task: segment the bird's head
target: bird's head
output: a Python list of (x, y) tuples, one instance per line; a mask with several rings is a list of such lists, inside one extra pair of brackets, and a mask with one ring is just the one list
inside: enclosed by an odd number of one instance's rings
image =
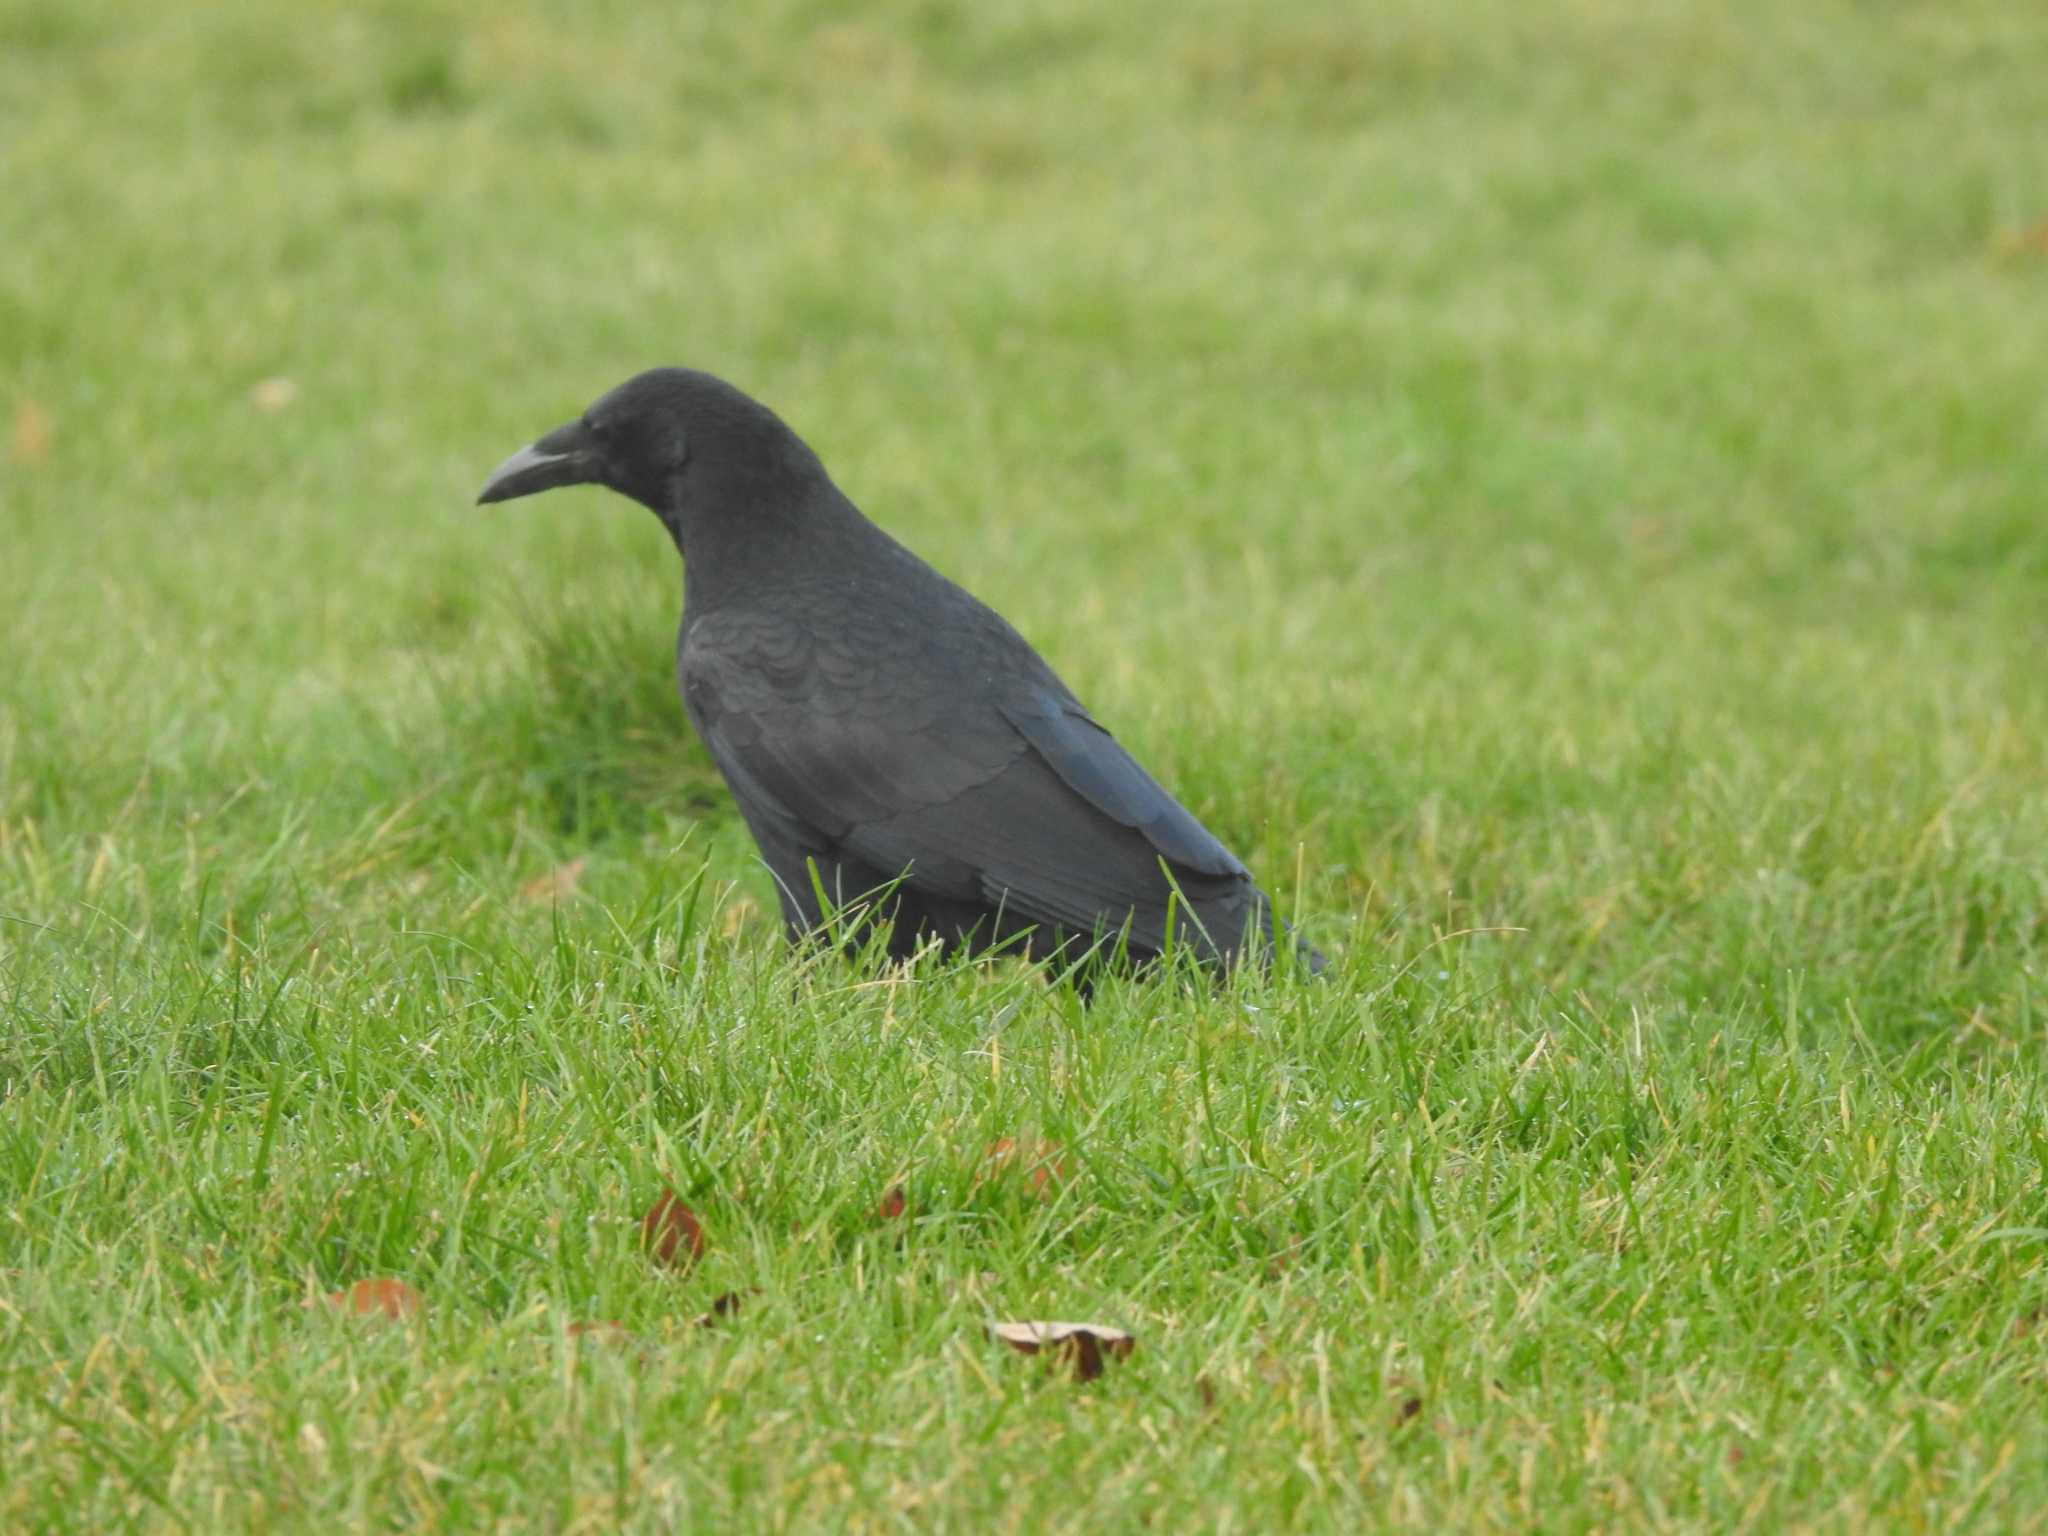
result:
[(660, 368), (639, 374), (598, 399), (580, 417), (549, 432), (504, 460), (489, 476), (477, 501), (492, 504), (568, 485), (600, 484), (648, 506), (677, 532), (690, 507), (709, 498), (771, 494), (823, 474), (813, 454), (772, 411), (710, 374), (679, 368)]

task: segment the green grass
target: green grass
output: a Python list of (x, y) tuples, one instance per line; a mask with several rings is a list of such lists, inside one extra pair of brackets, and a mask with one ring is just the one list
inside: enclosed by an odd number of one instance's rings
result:
[[(2048, 492), (2048, 16), (2011, 0), (1899, 3), (970, 6), (146, 6), (125, 0), (0, 0), (0, 1526), (10, 1530), (2041, 1529), (2048, 1525)], [(787, 414), (866, 509), (1011, 616), (1131, 746), (1263, 875), (1334, 958), (1328, 982), (1117, 983), (1090, 1009), (1018, 969), (799, 964), (782, 950), (747, 838), (671, 692), (677, 568), (653, 520), (595, 492), (473, 510), (487, 468), (636, 368), (665, 361), (722, 372)], [(1084, 1388), (984, 1341), (986, 1321), (1051, 1315), (1129, 1326), (1136, 1355)], [(684, 1275), (640, 1253), (637, 1221), (667, 1182), (701, 1214), (709, 1251)], [(425, 1294), (417, 1323), (379, 1327), (298, 1303), (385, 1274)], [(999, 1138), (1060, 1143), (1067, 1173), (1044, 1191), (983, 1155)], [(581, 886), (558, 902), (525, 893), (580, 858)], [(568, 1336), (594, 1318), (631, 1329), (626, 1348)]]

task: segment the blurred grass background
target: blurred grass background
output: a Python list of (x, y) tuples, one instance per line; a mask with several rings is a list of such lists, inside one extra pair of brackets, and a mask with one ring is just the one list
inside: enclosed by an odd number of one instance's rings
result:
[[(307, 1182), (345, 1092), (315, 1063), (347, 1038), (353, 1072), (412, 1082), (395, 1052), (454, 1030), (468, 1064), (362, 1135), (456, 1189), (465, 1165), (415, 1139), (557, 1093), (631, 1202), (656, 1172), (682, 1177), (661, 1136), (719, 1164), (721, 1136), (687, 1091), (598, 1109), (575, 1053), (650, 1050), (586, 989), (644, 928), (646, 1018), (676, 1009), (658, 1057), (711, 1053), (734, 1002), (782, 985), (765, 878), (670, 686), (674, 557), (651, 519), (595, 492), (479, 511), (468, 505), (503, 454), (643, 365), (686, 363), (769, 402), (866, 511), (1000, 609), (1338, 955), (1340, 982), (1288, 1006), (1230, 1091), (1338, 1060), (1377, 1123), (1415, 1125), (1476, 1157), (1444, 1094), (1533, 1113), (1527, 1053), (1544, 1039), (1574, 1073), (1645, 1049), (1677, 1095), (1712, 1080), (1717, 1051), (1774, 1053), (1788, 1084), (1777, 1099), (1818, 1222), (1860, 1179), (1897, 1209), (1898, 1135), (1955, 1263), (1989, 1265), (1969, 1319), (1879, 1353), (1943, 1359), (2039, 1306), (2044, 1253), (2039, 1109), (2043, 946), (2048, 946), (2048, 20), (2035, 6), (1923, 3), (200, 5), (0, 0), (0, 1068), (23, 1199), (1, 1241), (17, 1515), (52, 1523), (179, 1512), (258, 1465), (268, 1518), (392, 1517), (331, 1465), (295, 1507), (289, 1477), (208, 1443), (156, 1502), (140, 1469), (176, 1441), (161, 1425), (112, 1458), (32, 1405), (130, 1314), (148, 1263), (121, 1253), (199, 1241), (173, 1165), (93, 1197), (88, 1170), (144, 1155), (152, 1116), (234, 1137), (269, 1118)], [(1893, 1408), (1882, 1383), (1809, 1426), (1749, 1487), (1711, 1455), (1654, 1473), (1689, 1417), (1618, 1386), (1640, 1440), (1612, 1445), (1576, 1396), (1498, 1411), (1473, 1368), (1468, 1441), (1395, 1449), (1369, 1471), (1328, 1462), (1332, 1420), (1245, 1438), (1249, 1475), (1198, 1484), (1186, 1510), (1257, 1525), (2019, 1518), (2000, 1426), (2039, 1392), (2040, 1350), (1984, 1356), (1970, 1390), (1992, 1393), (1991, 1429)], [(208, 1296), (345, 1280), (425, 1246), (492, 1298), (476, 1329), (541, 1287), (560, 1307), (590, 1302), (574, 1258), (531, 1275), (368, 1196), (335, 1224), (250, 1201), (246, 1245), (166, 1314), (175, 1333)], [(814, 1217), (835, 1160), (879, 1179), (907, 1138), (1002, 1118), (990, 1084), (844, 1083), (845, 1140), (784, 1155), (792, 1219)], [(1159, 1125), (1215, 1127), (1190, 1107), (1173, 1022), (1219, 1005), (1136, 988), (1073, 1027), (1107, 1082), (1163, 1073)], [(1314, 1200), (1361, 1203), (1323, 1233), (1334, 1289), (1314, 1328), (1394, 1326), (1342, 1288), (1343, 1253), (1371, 1271), (1379, 1185), (1321, 1182), (1358, 1134), (1335, 1119), (1294, 1128), (1290, 1151)], [(774, 1122), (776, 1071), (808, 1061), (813, 1091), (874, 1066), (873, 1002), (794, 1004), (815, 1034), (743, 1060), (723, 1088)], [(1809, 1274), (1799, 1289), (1717, 1316), (1729, 1356), (1756, 1363), (1846, 1303)], [(1568, 1153), (1524, 1126), (1526, 1178), (1596, 1177), (1635, 1087), (1583, 1089)], [(889, 1003), (914, 1029), (974, 1044), (1013, 982), (932, 978)], [(1179, 1230), (1107, 1170), (1151, 1132), (1107, 1132), (1089, 1263)], [(561, 968), (512, 1042), (456, 1001), (483, 978)], [(1703, 1227), (1733, 1141), (1671, 1131), (1698, 1183), (1669, 1207)], [(1460, 1258), (1397, 1201), (1422, 1319)], [(314, 989), (299, 1035), (251, 1031), (238, 998)], [(1060, 1505), (1026, 1460), (1004, 1462), (1019, 1519), (1057, 1525)], [(1257, 1248), (1229, 1223), (1187, 1240), (1188, 1275)], [(771, 1524), (813, 1508), (729, 1489), (723, 1517)], [(1901, 1473), (1845, 1426), (1918, 1425)], [(1830, 1141), (1817, 1104), (1847, 1123), (1852, 1081), (1884, 1136)], [(841, 1516), (886, 1525), (899, 1507), (856, 1475)], [(1091, 1442), (1146, 1466), (1145, 1434), (1093, 1425)], [(1095, 1511), (1103, 1529), (1147, 1506), (1144, 1478)], [(748, 1284), (807, 1262), (762, 1239)], [(577, 898), (520, 897), (575, 859)], [(1598, 1307), (1536, 1334), (1568, 1355)], [(1757, 1100), (1698, 1088), (1726, 1130)], [(1583, 1232), (1526, 1238), (1568, 1270)], [(516, 1481), (490, 1518), (541, 1518)], [(922, 1519), (992, 1518), (932, 1493)], [(626, 1504), (577, 1504), (575, 1518), (620, 1519)]]

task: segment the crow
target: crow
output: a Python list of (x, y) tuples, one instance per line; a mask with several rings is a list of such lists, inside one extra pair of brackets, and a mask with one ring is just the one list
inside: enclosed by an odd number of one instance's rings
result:
[[(1146, 964), (1181, 946), (1213, 970), (1273, 955), (1274, 914), (1244, 865), (1121, 747), (1013, 626), (873, 524), (835, 484), (814, 452), (774, 412), (720, 379), (696, 370), (661, 368), (639, 374), (497, 466), (477, 499), (490, 504), (570, 485), (599, 484), (643, 504), (661, 520), (685, 560), (685, 587), (677, 666), (684, 708), (729, 787), (776, 883), (787, 934), (799, 943), (848, 913), (854, 933), (883, 932), (889, 955), (905, 959), (935, 940), (944, 951), (1003, 951), (1080, 967), (1085, 982), (1106, 958)], [(1298, 943), (1302, 963), (1317, 972), (1323, 957)]]

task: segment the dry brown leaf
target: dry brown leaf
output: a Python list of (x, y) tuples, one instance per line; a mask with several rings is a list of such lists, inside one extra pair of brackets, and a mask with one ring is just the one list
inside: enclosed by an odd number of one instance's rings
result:
[(733, 938), (762, 912), (760, 906), (750, 898), (740, 897), (728, 903), (721, 912), (719, 920), (721, 936), (725, 938)]
[(693, 1327), (708, 1328), (714, 1326), (721, 1320), (737, 1315), (743, 1302), (742, 1292), (728, 1291), (715, 1298), (708, 1310), (693, 1320)]
[[(345, 1290), (329, 1293), (319, 1299), (319, 1303), (350, 1315), (388, 1320), (403, 1320), (417, 1315), (424, 1309), (425, 1299), (421, 1292), (403, 1280), (388, 1276), (361, 1279)], [(312, 1307), (316, 1302), (310, 1300), (301, 1303), (302, 1307)]]
[(1041, 1200), (1053, 1200), (1072, 1178), (1072, 1168), (1063, 1148), (1057, 1143), (1039, 1139), (1023, 1149), (1015, 1139), (1005, 1137), (991, 1143), (984, 1153), (985, 1179), (994, 1178), (1013, 1166), (1022, 1166), (1033, 1194)]
[(1424, 1405), (1421, 1396), (1412, 1395), (1405, 1398), (1400, 1404), (1396, 1412), (1395, 1423), (1397, 1427), (1413, 1420), (1421, 1414)]
[(1996, 239), (1995, 248), (1997, 254), (2005, 259), (2048, 258), (2048, 218), (2027, 225), (2003, 231)]
[(1077, 1379), (1088, 1382), (1102, 1375), (1107, 1359), (1125, 1359), (1135, 1350), (1135, 1337), (1124, 1330), (1092, 1323), (1051, 1321), (1027, 1321), (988, 1324), (989, 1335), (1020, 1353), (1030, 1355), (1047, 1354), (1051, 1359), (1072, 1364)]
[(1267, 1280), (1279, 1280), (1299, 1264), (1303, 1256), (1304, 1248), (1300, 1237), (1289, 1240), (1284, 1246), (1268, 1254), (1264, 1263), (1264, 1275)]
[(297, 399), (298, 387), (293, 379), (281, 375), (260, 380), (251, 390), (250, 401), (255, 408), (268, 414), (274, 414), (287, 408)]
[(890, 1187), (878, 1204), (876, 1213), (879, 1220), (886, 1222), (893, 1222), (904, 1217), (908, 1209), (906, 1188), (900, 1183)]
[(34, 399), (24, 398), (18, 402), (14, 413), (10, 435), (11, 456), (16, 463), (25, 466), (39, 465), (48, 458), (55, 427), (48, 413)]
[(587, 857), (579, 856), (562, 864), (522, 886), (519, 893), (521, 899), (530, 902), (553, 902), (569, 898), (576, 894), (587, 863)]
[(568, 1336), (574, 1338), (587, 1338), (595, 1342), (624, 1344), (632, 1341), (634, 1335), (618, 1321), (601, 1319), (596, 1321), (570, 1323), (565, 1330)]
[(701, 1224), (672, 1188), (664, 1187), (664, 1191), (642, 1220), (642, 1245), (656, 1263), (678, 1268), (687, 1267), (703, 1254), (706, 1244)]

